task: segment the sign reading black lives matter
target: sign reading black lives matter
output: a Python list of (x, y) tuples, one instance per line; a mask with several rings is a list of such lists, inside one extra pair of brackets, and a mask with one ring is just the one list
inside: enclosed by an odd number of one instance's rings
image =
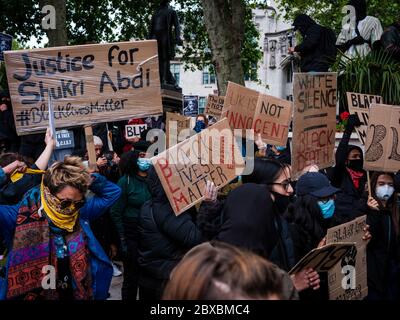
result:
[(54, 111), (55, 124), (57, 128), (73, 127), (111, 121), (127, 120), (134, 115), (138, 118), (162, 114), (162, 109), (157, 44), (155, 40), (144, 41), (73, 46), (28, 50), (10, 51), (4, 52), (7, 71), (7, 75), (17, 131), (19, 135), (30, 134), (36, 132), (44, 131), (49, 124), (48, 106), (47, 102), (50, 94)]
[(334, 155), (336, 124), (337, 90), (337, 73), (294, 73), (294, 107), (293, 130), (293, 141), (292, 168), (294, 177), (298, 178), (306, 167), (313, 164), (318, 165), (321, 170), (334, 165)]

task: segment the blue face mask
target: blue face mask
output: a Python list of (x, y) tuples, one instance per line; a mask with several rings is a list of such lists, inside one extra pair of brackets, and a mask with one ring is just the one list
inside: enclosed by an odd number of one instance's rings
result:
[(145, 172), (149, 170), (151, 166), (151, 162), (150, 159), (143, 158), (139, 158), (137, 162), (137, 164), (139, 168), (140, 171)]
[(202, 131), (204, 129), (205, 129), (206, 126), (204, 121), (198, 120), (197, 119), (194, 129), (194, 131), (198, 133)]
[(285, 150), (287, 148), (284, 146), (276, 146), (277, 151), (281, 152)]
[(335, 209), (335, 203), (333, 199), (332, 199), (325, 203), (321, 202), (323, 201), (318, 201), (318, 204), (320, 208), (324, 219), (328, 219), (332, 217), (334, 213)]

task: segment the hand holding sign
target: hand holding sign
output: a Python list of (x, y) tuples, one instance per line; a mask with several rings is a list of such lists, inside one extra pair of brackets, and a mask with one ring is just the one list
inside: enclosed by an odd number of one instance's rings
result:
[(50, 128), (47, 128), (45, 138), (45, 142), (46, 146), (52, 146), (53, 149), (55, 149), (56, 145), (56, 141), (55, 136)]

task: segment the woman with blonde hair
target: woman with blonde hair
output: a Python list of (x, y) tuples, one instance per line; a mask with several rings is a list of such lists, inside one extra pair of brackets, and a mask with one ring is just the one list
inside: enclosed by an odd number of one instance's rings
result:
[[(5, 239), (9, 249), (5, 278), (0, 278), (0, 299), (27, 300), (77, 300), (106, 299), (112, 276), (112, 267), (111, 263), (94, 236), (89, 226), (89, 222), (97, 218), (119, 198), (121, 189), (98, 174), (91, 174), (85, 169), (79, 157), (66, 157), (63, 162), (55, 162), (44, 174), (41, 184), (27, 192), (21, 202), (15, 206), (0, 206), (0, 231)], [(85, 199), (89, 189), (95, 196)]]

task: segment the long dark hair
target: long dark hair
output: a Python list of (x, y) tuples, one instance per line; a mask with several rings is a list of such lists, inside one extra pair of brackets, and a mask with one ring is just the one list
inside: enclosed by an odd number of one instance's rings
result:
[(128, 176), (136, 176), (139, 170), (137, 163), (139, 156), (139, 152), (134, 150), (135, 151), (130, 151), (122, 155), (119, 164), (119, 169), (121, 176), (127, 175)]
[[(396, 234), (397, 236), (399, 233), (400, 212), (397, 202), (397, 196), (398, 196), (396, 192), (394, 192), (392, 196), (388, 199), (387, 204), (387, 209), (391, 211), (391, 215), (393, 223), (395, 228)], [(393, 173), (385, 172), (374, 172), (371, 177), (371, 189), (370, 191), (373, 198), (379, 202), (380, 208), (383, 208), (383, 205), (380, 199), (377, 197), (376, 192), (377, 181), (380, 176), (382, 175), (386, 175), (391, 177), (393, 181), (394, 184), (395, 182), (395, 178)]]
[(274, 183), (279, 176), (286, 168), (290, 168), (288, 164), (282, 163), (276, 160), (263, 158), (256, 158), (254, 161), (254, 168), (253, 172), (249, 175), (243, 176), (242, 179), (243, 183), (249, 183), (264, 184), (270, 187), (272, 183)]
[(308, 240), (314, 248), (315, 248), (325, 235), (327, 230), (324, 230), (324, 221), (322, 216), (321, 211), (318, 205), (318, 198), (308, 194), (303, 196), (297, 196), (294, 203), (290, 204), (284, 216), (289, 223), (293, 223), (300, 226), (304, 230), (308, 237)]

